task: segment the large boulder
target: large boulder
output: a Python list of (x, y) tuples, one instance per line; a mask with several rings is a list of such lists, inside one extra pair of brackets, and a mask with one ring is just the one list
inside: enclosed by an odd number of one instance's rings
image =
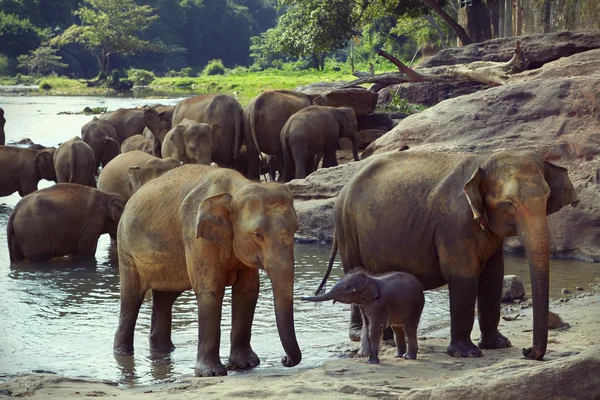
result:
[(413, 400), (456, 399), (507, 399), (534, 398), (538, 400), (573, 399), (589, 400), (598, 399), (600, 384), (600, 346), (595, 346), (579, 354), (545, 362), (526, 360), (509, 360), (481, 369), (478, 373), (461, 378), (454, 379), (431, 388), (420, 388), (407, 391), (401, 398)]
[(331, 242), (333, 239), (334, 226), (333, 209), (336, 198), (331, 198), (301, 201), (295, 201), (294, 205), (299, 223), (299, 229), (295, 236), (296, 241), (309, 243), (318, 242)]
[(396, 95), (410, 103), (431, 106), (447, 99), (473, 93), (482, 90), (489, 88), (489, 85), (473, 82), (408, 82), (385, 87), (378, 92), (378, 107), (384, 108)]
[(544, 64), (555, 60), (588, 50), (600, 48), (600, 31), (563, 32), (546, 34), (538, 34), (504, 38), (490, 40), (461, 47), (445, 49), (423, 62), (419, 67), (426, 68), (445, 65), (464, 64), (479, 61), (493, 61), (504, 62), (510, 60), (514, 53), (515, 45), (517, 39), (521, 41), (521, 46), (529, 62), (529, 69), (538, 68)]
[(525, 289), (522, 280), (519, 276), (515, 275), (505, 275), (503, 280), (502, 297), (502, 302), (510, 302), (514, 300), (521, 299), (525, 296)]
[(350, 179), (353, 175), (361, 162), (352, 162), (345, 164), (339, 165), (335, 167), (320, 169), (311, 174), (304, 179), (295, 179), (285, 184), (291, 191), (295, 200), (300, 200), (323, 199), (336, 197), (344, 186)]
[(354, 109), (357, 116), (369, 114), (373, 112), (377, 105), (377, 100), (378, 96), (376, 92), (360, 87), (354, 87), (342, 89), (336, 89), (339, 85), (339, 83), (320, 82), (315, 84), (305, 86), (301, 86), (294, 89), (296, 91), (311, 95), (321, 94), (327, 98), (328, 106), (337, 107), (350, 107)]

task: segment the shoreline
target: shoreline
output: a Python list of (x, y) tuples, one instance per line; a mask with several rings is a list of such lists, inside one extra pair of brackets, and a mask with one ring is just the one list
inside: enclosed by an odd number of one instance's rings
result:
[[(530, 347), (532, 338), (532, 309), (518, 306), (507, 314), (520, 314), (519, 318), (510, 321), (501, 319), (500, 330), (512, 341), (512, 348), (485, 351), (482, 358), (461, 359), (449, 357), (445, 352), (450, 333), (448, 326), (439, 326), (420, 332), (418, 360), (412, 361), (394, 358), (395, 348), (388, 343), (383, 344), (380, 355), (382, 363), (378, 365), (367, 365), (362, 358), (353, 358), (359, 344), (348, 341), (338, 344), (338, 359), (327, 361), (317, 368), (304, 367), (253, 370), (225, 377), (203, 378), (187, 377), (178, 382), (132, 387), (128, 387), (91, 379), (65, 377), (53, 374), (22, 374), (4, 377), (5, 382), (0, 383), (0, 395), (27, 396), (32, 399), (63, 398), (110, 397), (127, 400), (168, 398), (172, 399), (207, 398), (296, 398), (300, 396), (310, 396), (315, 399), (348, 398), (435, 398), (436, 391), (459, 384), (465, 380), (483, 379), (490, 387), (508, 371), (517, 371), (520, 377), (531, 375), (541, 368), (559, 367), (564, 363), (577, 364), (578, 358), (597, 357), (600, 363), (600, 290), (584, 296), (575, 294), (567, 301), (556, 300), (550, 302), (550, 310), (561, 317), (570, 327), (549, 330), (548, 349), (543, 362), (525, 360), (521, 354), (521, 348)], [(580, 376), (581, 382), (572, 382), (574, 391), (586, 388), (593, 399), (600, 395), (600, 386), (595, 386), (598, 392), (589, 392), (589, 382), (600, 380), (600, 373), (594, 378)], [(479, 335), (477, 321), (471, 336), (474, 342)], [(479, 387), (480, 394), (485, 397), (485, 387)], [(583, 398), (574, 394), (572, 398)]]

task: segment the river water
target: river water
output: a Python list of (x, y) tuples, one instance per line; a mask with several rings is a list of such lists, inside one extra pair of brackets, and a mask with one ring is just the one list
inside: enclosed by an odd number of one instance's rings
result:
[[(95, 261), (84, 262), (56, 259), (44, 264), (32, 264), (28, 262), (10, 263), (6, 240), (6, 225), (10, 212), (19, 199), (18, 193), (0, 199), (0, 367), (0, 379), (5, 375), (36, 370), (52, 371), (65, 375), (106, 379), (129, 385), (141, 385), (176, 380), (193, 374), (197, 341), (196, 299), (190, 291), (185, 293), (175, 302), (172, 339), (177, 349), (168, 357), (154, 358), (150, 355), (148, 341), (151, 303), (149, 295), (141, 308), (136, 328), (135, 355), (116, 360), (112, 353), (112, 343), (119, 312), (119, 283), (116, 248), (107, 235), (101, 236)], [(339, 355), (339, 346), (348, 343), (349, 306), (337, 303), (312, 304), (299, 301), (300, 296), (311, 294), (318, 285), (325, 271), (330, 249), (328, 245), (296, 244), (295, 249), (296, 261), (295, 284), (295, 322), (298, 341), (303, 352), (302, 367), (316, 366)], [(52, 147), (79, 134), (81, 126), (93, 117), (78, 115), (58, 115), (59, 111), (78, 112), (85, 107), (106, 107), (110, 110), (156, 103), (175, 104), (179, 99), (146, 99), (87, 97), (0, 96), (0, 106), (5, 110), (7, 143), (27, 137), (37, 143)], [(261, 288), (253, 328), (252, 346), (262, 360), (258, 369), (268, 368), (274, 372), (286, 368), (279, 364), (283, 351), (276, 331), (271, 288), (267, 276), (261, 273)], [(588, 285), (599, 272), (597, 265), (572, 260), (551, 260), (551, 297), (560, 297), (560, 288), (582, 286), (589, 290)], [(447, 289), (426, 292), (426, 304), (420, 325), (421, 332), (449, 323)], [(506, 273), (521, 275), (526, 285), (526, 292), (531, 293), (526, 260), (522, 256), (506, 255)], [(225, 361), (229, 352), (230, 312), (230, 289), (225, 298), (222, 326), (221, 357)], [(335, 265), (329, 282), (335, 282), (343, 274), (338, 260)], [(51, 182), (41, 181), (39, 188), (50, 186)]]

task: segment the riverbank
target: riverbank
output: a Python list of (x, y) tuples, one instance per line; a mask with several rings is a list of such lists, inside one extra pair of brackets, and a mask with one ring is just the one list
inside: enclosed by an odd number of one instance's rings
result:
[[(339, 344), (338, 359), (310, 369), (299, 367), (274, 371), (268, 368), (217, 378), (186, 378), (177, 383), (129, 388), (121, 387), (105, 382), (82, 379), (75, 379), (48, 374), (34, 374), (11, 377), (0, 385), (0, 395), (27, 396), (31, 399), (107, 397), (128, 400), (169, 398), (175, 400), (201, 397), (205, 399), (238, 398), (284, 399), (310, 396), (314, 399), (359, 398), (404, 399), (461, 398), (515, 398), (518, 394), (533, 393), (526, 388), (531, 384), (538, 385), (536, 399), (546, 399), (550, 393), (557, 398), (593, 399), (600, 397), (600, 376), (597, 372), (600, 364), (600, 290), (585, 296), (574, 296), (567, 301), (559, 300), (552, 302), (550, 309), (564, 320), (569, 326), (549, 331), (548, 349), (544, 362), (524, 360), (521, 354), (522, 348), (530, 347), (532, 338), (532, 308), (519, 309), (500, 321), (500, 329), (512, 342), (512, 348), (484, 352), (484, 357), (475, 359), (458, 359), (447, 356), (445, 350), (448, 343), (449, 331), (447, 325), (422, 334), (419, 340), (418, 360), (412, 361), (394, 358), (395, 347), (382, 345), (381, 365), (367, 365), (362, 358), (353, 358), (358, 344), (349, 341)], [(472, 334), (473, 340), (480, 335), (476, 325)], [(566, 386), (561, 376), (571, 379)]]

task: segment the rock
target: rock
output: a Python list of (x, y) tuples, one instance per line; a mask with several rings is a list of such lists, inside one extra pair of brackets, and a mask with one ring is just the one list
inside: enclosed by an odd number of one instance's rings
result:
[(575, 289), (575, 290), (582, 291), (585, 289), (582, 287), (577, 286)]
[[(364, 130), (360, 130), (358, 133), (358, 149), (363, 150), (369, 145), (376, 140), (388, 132), (387, 130), (371, 129)], [(350, 148), (349, 150), (351, 150), (351, 146)]]
[(544, 362), (538, 362), (527, 360), (505, 360), (489, 367), (483, 368), (475, 374), (450, 380), (434, 387), (413, 389), (403, 393), (402, 399), (414, 400), (419, 399), (442, 399), (446, 400), (459, 399), (481, 399), (485, 398), (510, 399), (515, 399), (534, 396), (536, 400), (565, 399), (575, 399), (588, 400), (597, 399), (600, 382), (600, 374), (596, 373), (600, 367), (600, 346), (594, 346), (579, 354)]
[(388, 131), (393, 128), (394, 124), (392, 117), (389, 113), (374, 113), (366, 115), (361, 115), (357, 117), (358, 131), (374, 129)]
[(472, 82), (424, 82), (414, 83), (410, 82), (385, 87), (378, 92), (378, 99), (377, 108), (385, 108), (396, 94), (409, 103), (416, 104), (421, 104), (427, 106), (432, 106), (444, 100), (451, 98), (473, 93), (480, 90), (489, 89), (489, 85)]
[(538, 68), (544, 64), (558, 59), (589, 50), (600, 48), (600, 31), (581, 31), (579, 32), (563, 32), (547, 34), (539, 34), (495, 39), (460, 47), (442, 50), (419, 66), (423, 68), (445, 65), (463, 64), (478, 61), (495, 61), (504, 62), (510, 60), (513, 55), (517, 38), (521, 42), (521, 46), (529, 63), (528, 69)]
[(510, 302), (516, 299), (521, 299), (525, 296), (525, 291), (523, 283), (520, 277), (516, 275), (506, 275), (504, 277), (502, 293), (502, 302)]
[(564, 289), (561, 289), (561, 294), (568, 294), (572, 293), (566, 288), (562, 288)]
[(552, 79), (561, 78), (567, 76), (571, 77), (576, 76), (590, 76), (600, 74), (600, 48), (579, 53), (569, 57), (564, 57), (544, 65), (540, 68), (509, 76), (509, 83), (526, 81), (534, 79)]
[(328, 199), (320, 199), (301, 201), (295, 201), (294, 206), (298, 220), (299, 229), (295, 236), (296, 241), (304, 243), (321, 242), (325, 241), (332, 242), (333, 240), (334, 225), (333, 210), (336, 198), (330, 198)]
[(310, 95), (321, 94), (327, 98), (328, 105), (334, 107), (353, 107), (357, 116), (369, 114), (373, 112), (377, 104), (377, 93), (361, 87), (354, 87), (342, 89), (336, 89), (341, 83), (319, 82), (318, 83), (295, 88), (294, 90)]
[[(600, 219), (600, 183), (594, 178), (600, 166), (600, 119), (597, 114), (600, 101), (600, 73), (589, 76), (566, 77), (553, 79), (534, 79), (516, 82), (443, 101), (435, 106), (403, 119), (397, 126), (367, 147), (361, 155), (363, 159), (373, 154), (397, 150), (402, 146), (408, 144), (413, 152), (419, 150), (488, 153), (501, 149), (532, 150), (539, 152), (545, 159), (568, 169), (570, 178), (577, 190), (580, 203), (577, 208), (565, 207), (548, 218), (551, 235), (550, 249), (552, 253), (581, 258), (591, 261), (600, 261), (600, 243), (597, 239), (597, 223)], [(517, 238), (508, 238), (505, 242), (506, 249), (519, 252), (523, 248)], [(564, 64), (567, 60), (545, 65), (548, 70)], [(583, 55), (572, 56), (580, 59)]]
[(299, 200), (322, 199), (336, 197), (343, 187), (350, 179), (353, 175), (361, 162), (350, 162), (350, 163), (324, 169), (319, 169), (304, 179), (295, 179), (285, 184), (292, 192), (294, 199)]
[(549, 311), (548, 324), (548, 329), (557, 329), (561, 328), (568, 327), (568, 324), (565, 323), (558, 314)]

